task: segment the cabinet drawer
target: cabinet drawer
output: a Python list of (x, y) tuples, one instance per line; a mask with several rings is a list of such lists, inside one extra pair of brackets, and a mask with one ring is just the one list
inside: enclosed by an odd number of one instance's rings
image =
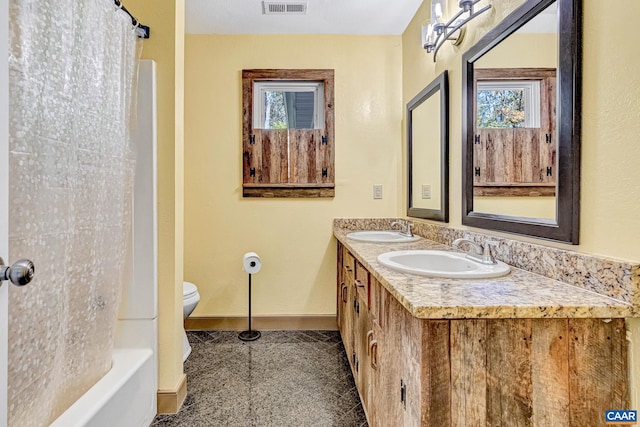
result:
[(384, 309), (385, 299), (385, 293), (386, 291), (378, 281), (370, 274), (369, 285), (369, 306), (372, 319), (380, 327), (385, 327), (385, 313)]
[(355, 263), (355, 276), (354, 283), (358, 292), (362, 295), (363, 300), (366, 304), (367, 308), (369, 307), (369, 273), (367, 269), (357, 261)]
[(349, 252), (346, 248), (343, 248), (343, 261), (342, 259), (343, 267), (343, 274), (345, 278), (350, 278), (353, 282), (355, 279), (354, 273), (355, 267), (355, 258)]

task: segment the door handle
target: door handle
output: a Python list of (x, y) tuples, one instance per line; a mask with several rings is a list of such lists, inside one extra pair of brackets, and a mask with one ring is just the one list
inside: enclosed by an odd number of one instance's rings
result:
[(0, 257), (0, 286), (2, 281), (10, 280), (15, 286), (23, 286), (30, 283), (35, 273), (35, 268), (33, 262), (27, 259), (21, 259), (17, 261), (9, 267), (4, 264), (4, 260)]
[(369, 330), (367, 333), (366, 337), (367, 343), (367, 354), (370, 354), (371, 345), (370, 344), (373, 338), (374, 332), (373, 330)]
[(371, 367), (375, 370), (379, 369), (378, 368), (378, 342), (377, 340), (373, 340), (369, 343), (370, 363)]

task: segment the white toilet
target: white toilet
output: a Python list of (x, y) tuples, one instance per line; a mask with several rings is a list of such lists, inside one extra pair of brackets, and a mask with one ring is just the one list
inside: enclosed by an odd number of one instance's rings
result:
[[(188, 282), (183, 282), (183, 318), (186, 319), (193, 311), (197, 305), (200, 299), (200, 294), (199, 296), (198, 290), (195, 284)], [(185, 361), (191, 352), (192, 350), (187, 337), (186, 332), (183, 332), (183, 361)]]

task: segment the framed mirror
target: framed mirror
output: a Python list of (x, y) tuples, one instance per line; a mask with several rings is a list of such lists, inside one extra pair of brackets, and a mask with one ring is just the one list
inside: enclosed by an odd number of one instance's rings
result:
[(444, 71), (407, 104), (406, 119), (407, 126), (408, 188), (408, 207), (407, 216), (448, 222), (449, 210), (449, 196), (448, 192), (449, 184), (449, 115), (448, 72)]
[(578, 243), (579, 229), (581, 36), (581, 0), (527, 0), (463, 54), (463, 134), (463, 225), (520, 234), (574, 244)]

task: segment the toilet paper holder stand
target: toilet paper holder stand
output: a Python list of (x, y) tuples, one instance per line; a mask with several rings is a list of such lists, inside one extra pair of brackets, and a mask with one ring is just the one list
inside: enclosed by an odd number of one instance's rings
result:
[[(248, 330), (243, 331), (238, 334), (238, 338), (243, 341), (255, 341), (261, 337), (261, 332), (256, 330), (252, 330), (252, 324), (251, 301), (251, 297), (252, 293), (251, 289), (252, 283), (251, 284), (252, 274), (248, 272)], [(250, 267), (255, 267), (255, 261), (251, 261)]]

